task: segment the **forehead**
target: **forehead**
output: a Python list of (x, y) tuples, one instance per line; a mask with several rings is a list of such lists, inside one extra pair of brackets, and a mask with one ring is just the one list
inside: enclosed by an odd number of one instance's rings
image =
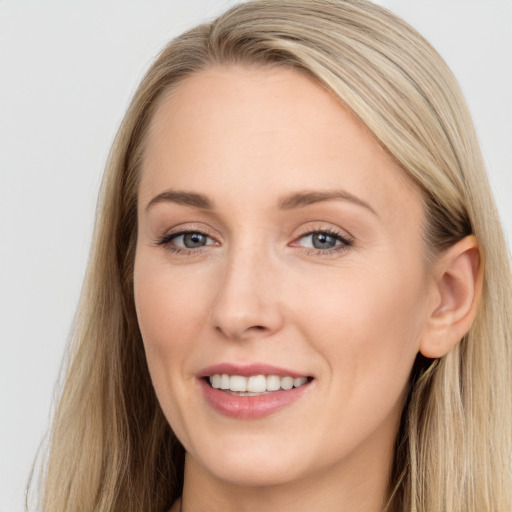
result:
[(401, 206), (409, 200), (418, 211), (420, 199), (416, 189), (362, 122), (336, 98), (317, 83), (296, 71), (283, 68), (215, 67), (196, 73), (183, 81), (163, 99), (152, 120), (148, 132), (142, 170), (140, 193), (142, 203), (166, 188), (191, 189), (209, 195), (221, 194), (236, 189), (243, 198), (240, 203), (246, 205), (258, 195), (271, 199), (272, 195), (291, 192), (295, 189), (343, 188), (378, 205), (392, 199)]

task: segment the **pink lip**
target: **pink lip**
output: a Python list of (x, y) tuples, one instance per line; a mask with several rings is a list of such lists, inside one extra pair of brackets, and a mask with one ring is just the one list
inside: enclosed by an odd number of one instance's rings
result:
[(197, 374), (199, 384), (205, 398), (209, 405), (220, 414), (232, 418), (248, 420), (262, 418), (270, 415), (292, 404), (299, 399), (310, 386), (312, 382), (307, 383), (297, 388), (276, 391), (256, 396), (245, 396), (235, 395), (228, 392), (212, 388), (209, 384), (207, 377), (216, 374), (225, 374), (246, 376), (257, 375), (268, 375), (291, 376), (295, 378), (308, 376), (293, 371), (265, 364), (255, 364), (240, 366), (227, 363), (223, 363), (206, 368)]
[(230, 363), (221, 363), (206, 368), (200, 371), (197, 375), (198, 378), (208, 377), (215, 374), (221, 374), (238, 375), (248, 377), (254, 375), (267, 375), (290, 376), (296, 378), (303, 377), (307, 377), (307, 375), (291, 370), (271, 365), (260, 363), (255, 363), (247, 365), (238, 365)]

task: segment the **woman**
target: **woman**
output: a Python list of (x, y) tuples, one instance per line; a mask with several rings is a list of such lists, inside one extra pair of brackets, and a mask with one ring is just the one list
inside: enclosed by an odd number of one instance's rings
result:
[(235, 7), (213, 22), (193, 29), (170, 43), (144, 77), (118, 133), (105, 176), (93, 250), (64, 387), (54, 422), (42, 496), (43, 510), (166, 510), (190, 512), (208, 510), (275, 510), (454, 511), (511, 510), (510, 313), (512, 309), (510, 266), (470, 118), (454, 79), (436, 52), (410, 27), (390, 13), (366, 1), (279, 1), (254, 1)]

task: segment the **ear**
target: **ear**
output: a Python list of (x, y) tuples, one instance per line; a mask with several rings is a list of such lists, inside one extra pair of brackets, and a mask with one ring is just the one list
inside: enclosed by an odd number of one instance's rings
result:
[(422, 355), (428, 358), (438, 358), (443, 356), (451, 350), (462, 338), (468, 331), (475, 317), (482, 291), (483, 273), (483, 263), (476, 238), (472, 235), (464, 238), (442, 253), (434, 266), (433, 273), (433, 289), (432, 300), (427, 321), (427, 327), (421, 340), (419, 349)]

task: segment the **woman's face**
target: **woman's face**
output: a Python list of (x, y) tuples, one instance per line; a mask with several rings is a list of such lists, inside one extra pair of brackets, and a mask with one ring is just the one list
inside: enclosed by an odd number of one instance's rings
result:
[(159, 106), (149, 130), (141, 174), (138, 211), (139, 226), (135, 265), (135, 304), (153, 384), (166, 417), (188, 453), (188, 463), (207, 477), (232, 483), (258, 485), (284, 483), (329, 471), (331, 475), (361, 471), (371, 477), (375, 467), (388, 470), (410, 373), (426, 323), (430, 285), (424, 267), (421, 197), (361, 122), (318, 85), (293, 70), (217, 66), (189, 77)]

